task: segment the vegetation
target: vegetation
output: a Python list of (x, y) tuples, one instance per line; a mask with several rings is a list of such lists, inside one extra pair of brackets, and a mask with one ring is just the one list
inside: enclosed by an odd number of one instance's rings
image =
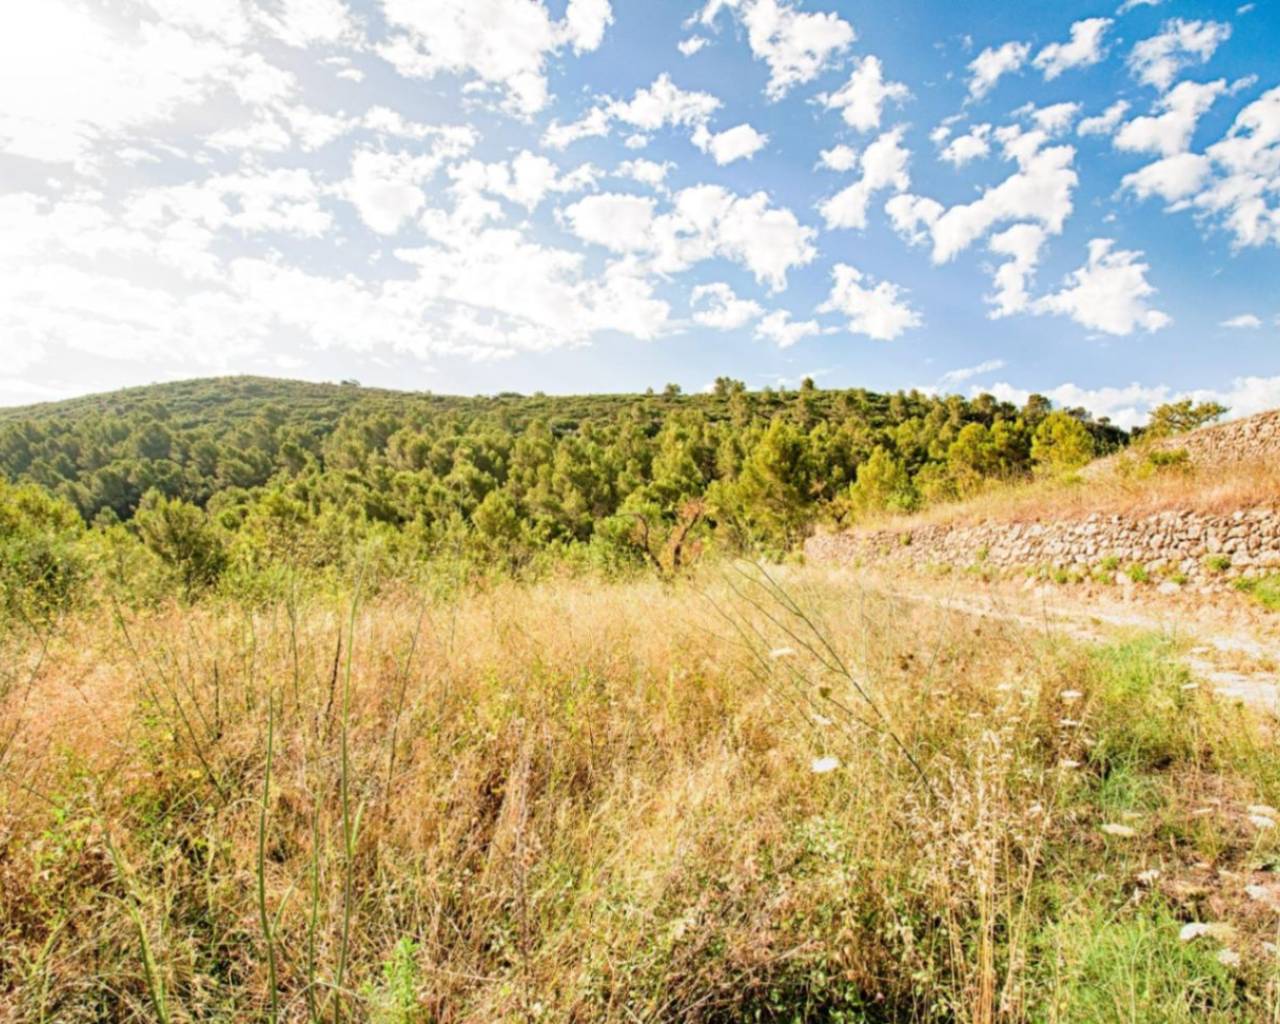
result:
[[(446, 557), (512, 573), (568, 562), (612, 571), (648, 565), (669, 574), (710, 548), (729, 553), (786, 553), (821, 519), (841, 523), (887, 510), (905, 511), (973, 495), (1000, 482), (1075, 469), (1088, 455), (1124, 445), (1124, 433), (1077, 410), (1055, 412), (1037, 395), (1021, 409), (992, 399), (818, 390), (808, 380), (800, 390), (752, 392), (723, 377), (707, 395), (664, 393), (628, 396), (454, 398), (244, 378), (162, 385), (0, 413), (0, 475), (21, 486), (36, 485), (60, 502), (58, 515), (90, 525), (80, 558), (119, 572), (156, 568), (185, 596), (219, 583), (256, 587), (281, 568), (350, 574), (354, 551), (375, 540), (392, 574)], [(165, 588), (138, 580), (129, 593), (158, 593)]]
[[(1090, 650), (900, 602), (804, 568), (772, 576), (728, 566), (675, 583), (563, 580), (450, 594), (407, 586), (300, 593), (254, 608), (221, 599), (65, 619), (56, 631), (8, 635), (1, 769), (0, 1001), (19, 1020), (562, 1021), (1231, 1021), (1272, 1019), (1280, 1004), (1273, 958), (1274, 912), (1243, 892), (1276, 861), (1275, 831), (1250, 822), (1280, 795), (1273, 738), (1263, 727), (1190, 688), (1168, 642), (1149, 638)], [(1189, 922), (1213, 928), (1190, 942), (1179, 937)]]
[(453, 1022), (842, 1022), (848, 1024), (1261, 1021), (1280, 1017), (1280, 973), (1274, 953), (1280, 781), (1273, 729), (1195, 688), (1169, 639), (1138, 636), (1105, 646), (1076, 644), (865, 589), (850, 577), (781, 560), (819, 519), (839, 522), (973, 495), (991, 501), (1009, 479), (1041, 494), (1077, 487), (1082, 458), (1124, 444), (1123, 433), (1036, 399), (1020, 410), (994, 402), (815, 390), (753, 394), (725, 379), (708, 395), (461, 399), (239, 380), (171, 385), (5, 414), (0, 434), (0, 790), (0, 1017), (26, 1021), (226, 1021), (442, 1024)]

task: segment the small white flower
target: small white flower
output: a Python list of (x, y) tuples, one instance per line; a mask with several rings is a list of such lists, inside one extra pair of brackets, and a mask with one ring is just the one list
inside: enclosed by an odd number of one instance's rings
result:
[(1136, 833), (1132, 827), (1116, 823), (1106, 823), (1101, 826), (1101, 831), (1109, 835), (1126, 838), (1133, 837)]
[(796, 653), (794, 649), (790, 647), (781, 647), (770, 650), (769, 658), (773, 660), (794, 656)]
[(1267, 816), (1255, 814), (1250, 814), (1247, 819), (1257, 828), (1261, 830), (1267, 830), (1275, 828), (1276, 824), (1274, 819)]
[(1223, 948), (1217, 953), (1217, 957), (1218, 962), (1227, 967), (1238, 967), (1242, 961), (1239, 953), (1229, 948)]
[(833, 756), (826, 756), (814, 759), (811, 763), (811, 771), (815, 774), (824, 774), (829, 773), (837, 769), (840, 765), (839, 759)]
[(1065, 690), (1060, 693), (1060, 698), (1065, 702), (1072, 702), (1081, 699), (1083, 696), (1083, 692), (1076, 690)]
[(1273, 818), (1277, 818), (1277, 811), (1269, 805), (1260, 804), (1250, 805), (1247, 809), (1249, 814)]

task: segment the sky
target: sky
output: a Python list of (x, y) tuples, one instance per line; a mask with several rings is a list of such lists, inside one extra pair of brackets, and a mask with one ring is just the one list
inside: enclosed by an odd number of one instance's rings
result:
[(672, 382), (696, 392), (724, 374), (756, 387), (798, 385), (991, 394), (1017, 402), (1033, 391), (1133, 426), (1156, 404), (1185, 396), (1222, 401), (1237, 416), (1280, 405), (1280, 0), (1234, 3), (1145, 0), (1077, 2), (765, 0), (44, 0), (0, 5), (0, 404), (18, 404), (193, 376), (250, 373), (453, 393), (638, 391)]

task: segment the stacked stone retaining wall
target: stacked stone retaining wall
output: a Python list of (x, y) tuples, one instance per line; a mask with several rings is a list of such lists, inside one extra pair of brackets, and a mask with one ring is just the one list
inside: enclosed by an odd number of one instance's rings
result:
[(897, 565), (918, 570), (985, 566), (1000, 570), (1054, 570), (1085, 576), (1109, 573), (1146, 576), (1152, 580), (1181, 584), (1220, 585), (1242, 575), (1258, 575), (1280, 569), (1280, 507), (1265, 506), (1223, 514), (1169, 511), (1137, 517), (1095, 514), (1079, 520), (1021, 523), (986, 522), (968, 525), (932, 525), (843, 533), (819, 532), (804, 545), (807, 560), (820, 563)]

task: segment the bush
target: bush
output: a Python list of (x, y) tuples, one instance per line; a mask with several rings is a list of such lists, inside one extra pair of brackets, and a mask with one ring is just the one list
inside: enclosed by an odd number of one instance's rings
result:
[(0, 480), (0, 605), (5, 613), (44, 617), (69, 608), (82, 592), (87, 575), (87, 565), (78, 545), (85, 527), (77, 511), (69, 504), (34, 486), (11, 486)]

